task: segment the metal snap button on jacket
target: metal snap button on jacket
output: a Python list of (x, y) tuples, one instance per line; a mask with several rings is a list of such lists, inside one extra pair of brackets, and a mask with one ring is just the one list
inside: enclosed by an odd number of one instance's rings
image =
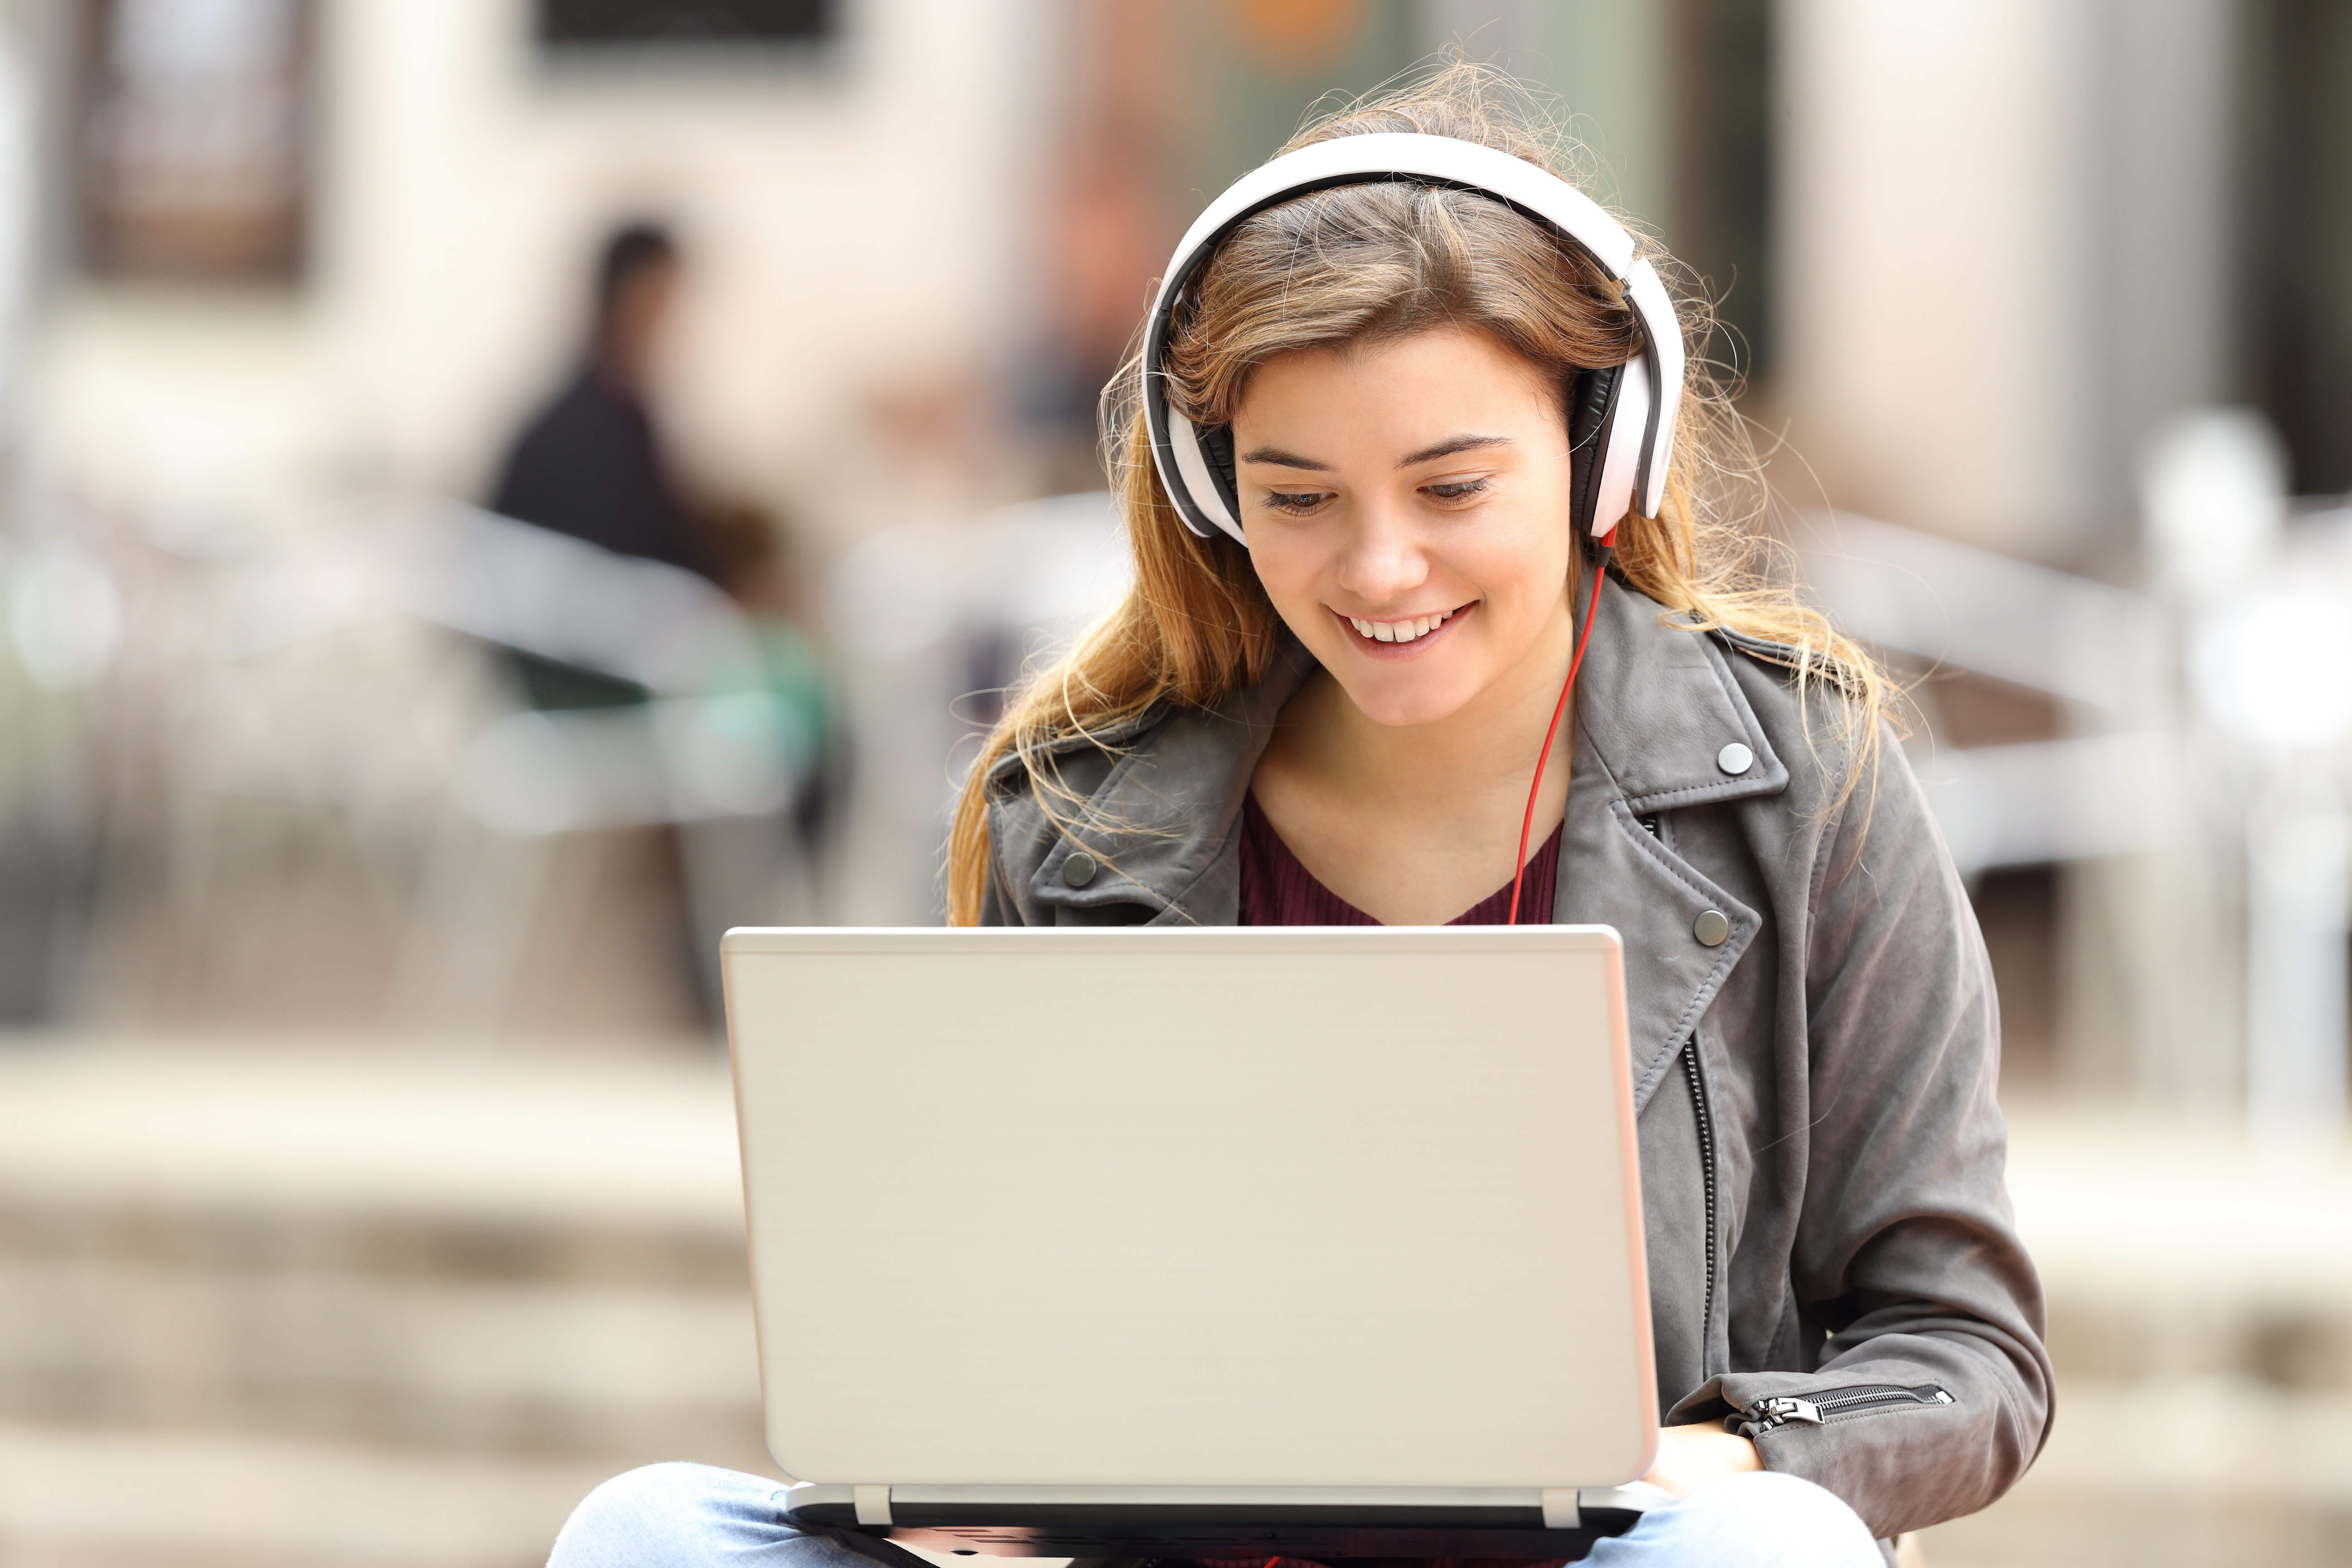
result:
[(1094, 879), (1097, 870), (1097, 863), (1092, 856), (1082, 851), (1072, 854), (1065, 862), (1062, 873), (1066, 884), (1074, 889), (1087, 887)]
[(1748, 745), (1736, 742), (1725, 745), (1719, 752), (1717, 759), (1719, 769), (1725, 773), (1734, 775), (1744, 774), (1754, 763), (1754, 752)]
[(1730, 928), (1728, 919), (1719, 910), (1708, 910), (1700, 913), (1694, 921), (1693, 933), (1696, 941), (1708, 947), (1720, 946), (1727, 938)]

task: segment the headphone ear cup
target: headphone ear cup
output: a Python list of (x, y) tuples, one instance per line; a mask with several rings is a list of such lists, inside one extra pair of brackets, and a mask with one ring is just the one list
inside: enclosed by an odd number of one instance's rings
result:
[(1233, 430), (1229, 424), (1211, 427), (1198, 427), (1198, 441), (1212, 478), (1231, 516), (1236, 520), (1241, 518)]
[(1582, 538), (1592, 531), (1610, 443), (1612, 418), (1622, 376), (1622, 366), (1605, 366), (1581, 372), (1571, 384), (1569, 413), (1571, 468), (1571, 521), (1576, 537)]
[(1607, 536), (1637, 508), (1636, 479), (1643, 459), (1644, 444), (1656, 397), (1648, 361), (1639, 355), (1620, 367), (1612, 404), (1599, 437), (1600, 455), (1590, 526), (1594, 536)]
[[(1187, 530), (1201, 538), (1221, 532), (1247, 547), (1236, 508), (1230, 428), (1199, 426), (1160, 404), (1146, 403), (1147, 412), (1156, 421), (1152, 461), (1161, 483)], [(1158, 391), (1155, 378), (1147, 383), (1147, 398)]]

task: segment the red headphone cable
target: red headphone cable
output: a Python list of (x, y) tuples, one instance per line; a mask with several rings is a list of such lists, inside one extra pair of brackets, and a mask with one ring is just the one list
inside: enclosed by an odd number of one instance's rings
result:
[(1538, 757), (1527, 804), (1517, 856), (1508, 924), (1517, 925), (1533, 816), (1546, 766), (1597, 617), (1598, 597), (1614, 535), (1614, 529), (1601, 540), (1597, 553), (1591, 591), (1583, 625)]

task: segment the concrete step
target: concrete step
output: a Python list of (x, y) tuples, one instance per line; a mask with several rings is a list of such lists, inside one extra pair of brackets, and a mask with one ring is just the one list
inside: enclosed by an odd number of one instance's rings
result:
[(2246, 1377), (2191, 1376), (2119, 1385), (2087, 1380), (2061, 1382), (2060, 1417), (2043, 1453), (2021, 1484), (1988, 1511), (1922, 1532), (1922, 1545), (1930, 1568), (2219, 1568), (2254, 1564), (2325, 1568), (2352, 1565), (2352, 1442), (2346, 1438), (2346, 1402), (2329, 1395), (2287, 1391)]
[(2050, 1310), (2049, 1344), (2063, 1380), (2113, 1384), (2205, 1375), (2239, 1378), (2288, 1392), (2352, 1394), (2352, 1144), (2291, 1127), (2255, 1131), (2233, 1121), (2036, 1106), (2013, 1110), (2010, 1180), (2020, 1225), (2043, 1278)]
[(0, 1414), (13, 1420), (236, 1430), (447, 1450), (593, 1455), (648, 1451), (751, 1464), (761, 1461), (758, 1394), (748, 1298), (741, 1287), (659, 1289), (553, 1278), (417, 1278), (389, 1269), (289, 1270), (217, 1258), (78, 1255), (56, 1258), (0, 1257), (0, 1300), (7, 1303), (8, 1333), (0, 1337)]
[(1990, 1510), (1925, 1532), (1923, 1547), (1933, 1568), (2231, 1568), (2242, 1563), (2352, 1566), (2352, 1156), (2340, 1140), (2288, 1128), (2252, 1131), (2233, 1121), (2039, 1105), (2013, 1110), (2010, 1186), (2050, 1299), (2050, 1347), (2059, 1373), (2057, 1420), (2046, 1448), (2024, 1480)]
[(0, 1336), (0, 1420), (304, 1437), (446, 1453), (698, 1459), (764, 1468), (730, 1096), (723, 1064), (705, 1054), (646, 1062), (178, 1056), (6, 1058), (0, 1098), (0, 1300), (12, 1331)]
[(0, 1560), (12, 1568), (539, 1568), (571, 1507), (608, 1473), (608, 1463), (586, 1458), (435, 1452), (233, 1432), (67, 1427), (13, 1422), (0, 1424)]

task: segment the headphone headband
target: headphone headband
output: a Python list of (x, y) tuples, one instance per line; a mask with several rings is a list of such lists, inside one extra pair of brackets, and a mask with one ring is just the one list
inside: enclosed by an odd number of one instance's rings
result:
[[(1633, 237), (1581, 191), (1532, 163), (1480, 144), (1428, 134), (1382, 132), (1332, 138), (1275, 159), (1235, 182), (1197, 218), (1180, 243), (1160, 284), (1147, 326), (1144, 358), (1144, 404), (1155, 467), (1181, 517), (1194, 532), (1206, 536), (1214, 528), (1244, 543), (1244, 531), (1213, 480), (1199, 429), (1167, 407), (1162, 366), (1171, 313), (1196, 275), (1234, 227), (1257, 213), (1305, 195), (1336, 186), (1400, 181), (1468, 190), (1500, 201), (1564, 238), (1622, 289), (1642, 329), (1643, 376), (1619, 377), (1634, 394), (1620, 411), (1627, 422), (1608, 442), (1592, 531), (1604, 534), (1630, 507), (1654, 518), (1663, 500), (1685, 370), (1685, 347), (1672, 303), (1649, 261), (1636, 258)], [(1637, 446), (1631, 419), (1641, 415)]]

